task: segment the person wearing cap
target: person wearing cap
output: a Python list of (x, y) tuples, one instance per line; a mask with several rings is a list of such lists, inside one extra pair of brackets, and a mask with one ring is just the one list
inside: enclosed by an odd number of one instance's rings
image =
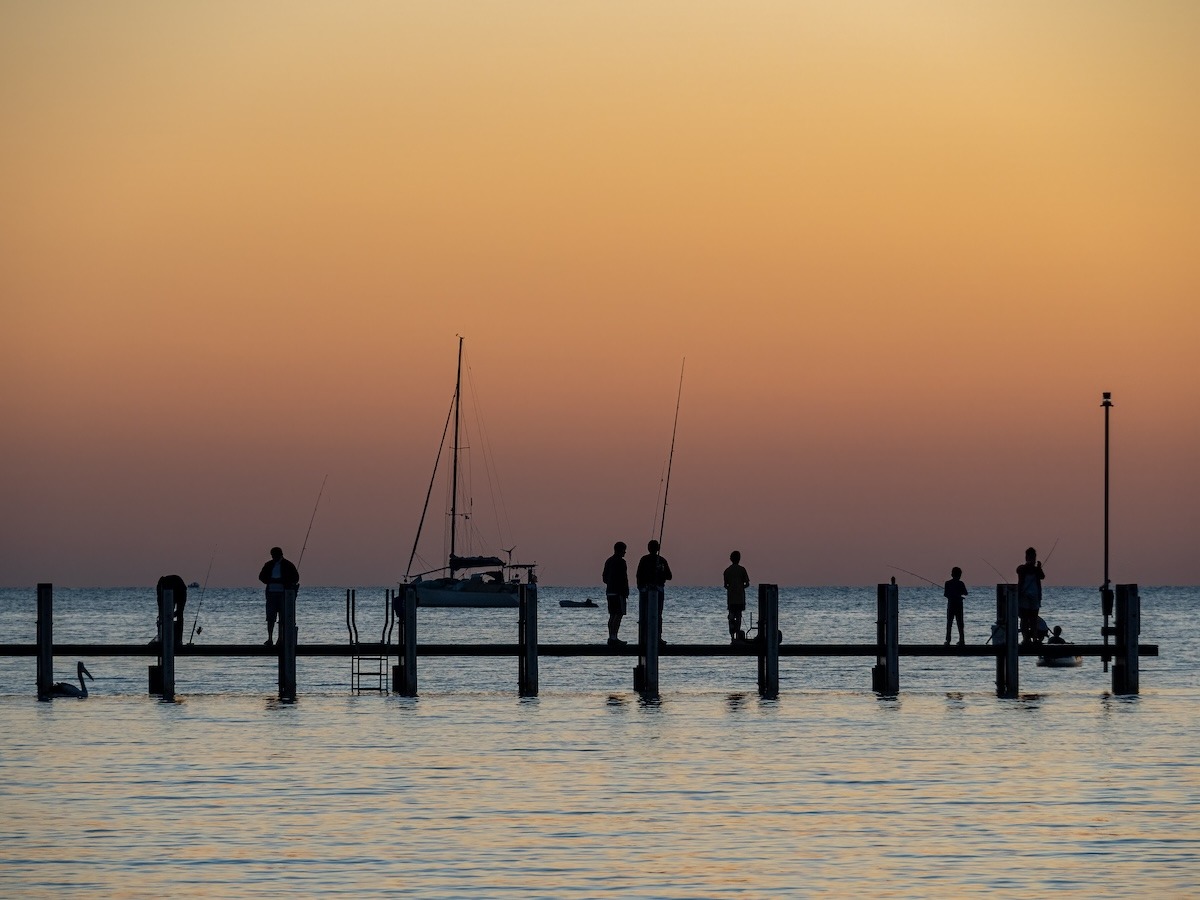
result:
[(259, 579), (265, 585), (266, 607), (266, 617), (268, 637), (264, 644), (268, 646), (272, 645), (275, 623), (281, 612), (285, 591), (298, 589), (299, 583), (299, 574), (295, 565), (285, 558), (281, 547), (272, 547), (270, 553), (271, 557), (260, 570)]
[(658, 616), (660, 643), (666, 643), (662, 636), (662, 617), (665, 594), (665, 583), (673, 578), (668, 562), (659, 554), (660, 544), (655, 540), (650, 540), (647, 546), (648, 552), (640, 559), (636, 572), (636, 581), (640, 597), (644, 599), (648, 590), (653, 588), (658, 590)]

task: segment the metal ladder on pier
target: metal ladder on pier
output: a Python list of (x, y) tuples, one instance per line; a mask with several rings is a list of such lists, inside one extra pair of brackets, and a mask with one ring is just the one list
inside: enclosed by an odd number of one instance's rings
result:
[[(355, 653), (351, 658), (351, 689), (355, 694), (366, 691), (389, 692), (390, 646), (395, 617), (393, 609), (393, 590), (386, 591), (385, 606), (385, 618), (379, 641), (373, 648), (383, 651), (362, 655)], [(346, 589), (346, 622), (351, 646), (357, 648), (360, 644), (356, 619), (356, 589)]]

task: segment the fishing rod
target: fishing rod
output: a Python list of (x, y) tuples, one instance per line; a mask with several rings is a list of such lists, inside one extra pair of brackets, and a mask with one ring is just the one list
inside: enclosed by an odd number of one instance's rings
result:
[(207, 572), (201, 589), (201, 593), (197, 605), (193, 625), (189, 639), (188, 644), (192, 645), (195, 635), (202, 632), (202, 628), (198, 626), (198, 617), (202, 604), (208, 580), (211, 573), (212, 566), (215, 559), (216, 547), (214, 546)]
[(662, 514), (658, 541), (661, 546), (665, 529), (665, 521), (671, 471), (681, 400), (684, 371), (684, 367), (686, 363), (686, 357), (684, 357), (681, 366), (681, 372), (672, 434), (672, 438), (668, 462), (664, 489)]
[(297, 566), (302, 562), (308, 539), (323, 492), (324, 487), (328, 477), (328, 473), (324, 478), (319, 492), (305, 537), (300, 555), (297, 561)]
[(1050, 558), (1055, 550), (1059, 542), (1060, 538), (1056, 536), (1056, 538), (1050, 552), (1046, 556), (1042, 561), (1043, 566)]
[(944, 586), (923, 576), (897, 566), (887, 564), (887, 567), (897, 570), (910, 575), (928, 583), (935, 587), (940, 588)]
[(1005, 580), (1005, 584), (1012, 584), (1007, 579), (1005, 575), (998, 569), (987, 560), (981, 557), (982, 561), (983, 561), (1001, 578)]

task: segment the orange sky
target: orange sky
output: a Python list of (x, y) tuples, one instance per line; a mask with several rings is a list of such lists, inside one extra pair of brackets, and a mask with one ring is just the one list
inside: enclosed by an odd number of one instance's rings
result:
[(0, 8), (0, 460), (0, 584), (149, 584), (169, 570), (200, 580), (216, 547), (211, 584), (251, 584), (272, 543), (297, 558), (323, 477), (330, 476), (302, 564), (308, 584), (388, 584), (403, 574), (452, 386), (456, 334), (465, 334), (518, 554), (541, 562), (543, 584), (594, 584), (614, 539), (639, 550), (649, 534), (669, 444), (681, 359), (688, 358), (664, 547), (680, 583), (713, 584), (735, 546), (756, 582), (872, 584), (901, 566), (940, 580), (957, 564), (971, 583), (995, 582), (983, 559), (1011, 571), (1028, 544), (1055, 550), (1050, 583), (1098, 584), (1102, 577), (1102, 390), (1114, 391), (1112, 580), (1145, 584), (1198, 583), (1200, 252), (1200, 7), (1192, 3), (933, 3), (107, 4), (100, 6), (9, 3)]

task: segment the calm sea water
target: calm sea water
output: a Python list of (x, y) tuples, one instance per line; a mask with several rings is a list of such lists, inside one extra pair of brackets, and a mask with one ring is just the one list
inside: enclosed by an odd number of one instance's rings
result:
[[(147, 659), (89, 657), (90, 698), (37, 703), (33, 658), (0, 658), (0, 897), (141, 896), (690, 897), (1043, 895), (1194, 897), (1200, 894), (1200, 588), (1142, 588), (1143, 642), (1160, 644), (1161, 657), (1142, 660), (1141, 696), (1116, 699), (1098, 659), (1078, 669), (1039, 669), (1022, 659), (1020, 699), (996, 699), (991, 659), (902, 659), (900, 698), (886, 701), (870, 692), (870, 659), (782, 658), (780, 700), (757, 698), (754, 659), (663, 659), (660, 702), (643, 702), (632, 689), (631, 658), (541, 659), (539, 698), (518, 700), (516, 660), (420, 658), (418, 699), (349, 693), (349, 661), (300, 658), (298, 703), (278, 703), (274, 660), (178, 659), (178, 702), (167, 705), (145, 695)], [(147, 642), (154, 631), (153, 589), (55, 591), (55, 639), (60, 642)], [(874, 588), (781, 588), (781, 625), (787, 642), (873, 642)], [(207, 590), (196, 643), (252, 642), (265, 638), (260, 591)], [(421, 641), (516, 641), (516, 610), (420, 610)], [(679, 642), (723, 642), (727, 635), (719, 589), (670, 589), (664, 634)], [(605, 610), (559, 608), (558, 599), (581, 599), (595, 591), (542, 587), (539, 629), (542, 643), (605, 639)], [(1044, 615), (1073, 641), (1096, 642), (1101, 622), (1095, 589), (1047, 589)], [(301, 643), (346, 640), (344, 591), (305, 588), (298, 609)], [(941, 642), (945, 603), (934, 588), (902, 588), (901, 641)], [(33, 643), (35, 636), (35, 591), (0, 590), (0, 643)], [(991, 587), (967, 598), (968, 641), (983, 642), (995, 607)], [(358, 590), (360, 637), (377, 634), (384, 621), (383, 588)], [(68, 681), (76, 660), (58, 657), (55, 675)], [(188, 630), (200, 595), (189, 597)], [(632, 640), (635, 616), (621, 630)]]

